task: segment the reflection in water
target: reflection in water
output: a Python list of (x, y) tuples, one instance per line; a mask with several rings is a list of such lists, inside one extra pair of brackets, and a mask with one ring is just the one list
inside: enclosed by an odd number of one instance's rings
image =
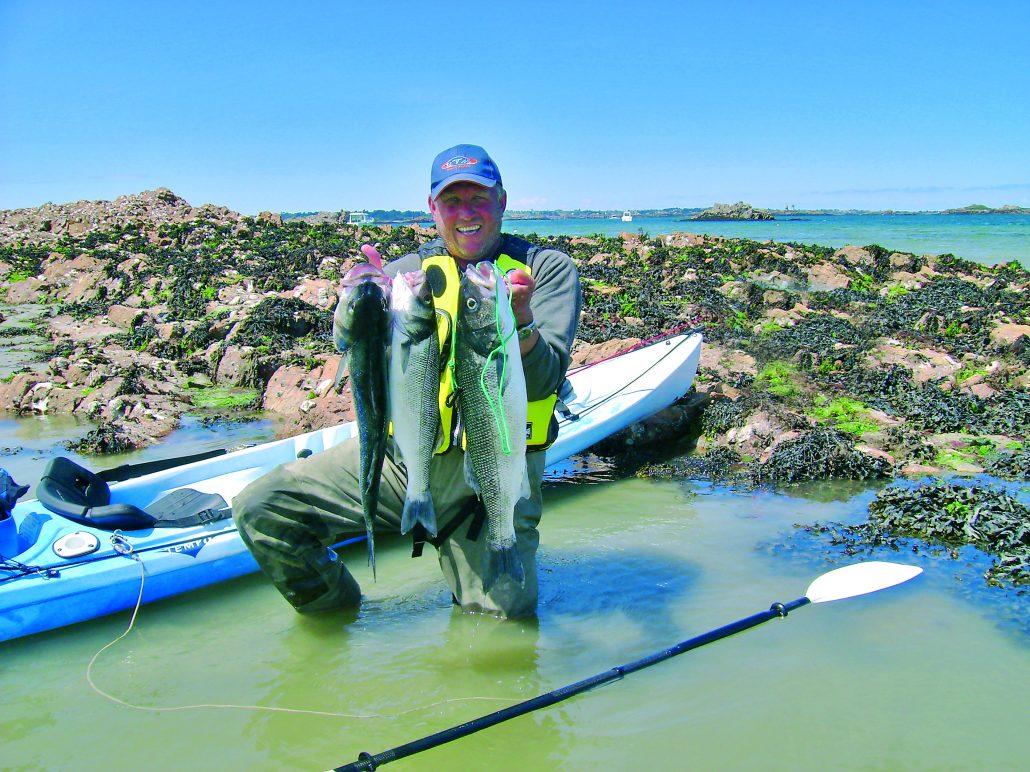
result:
[(777, 495), (823, 503), (846, 502), (852, 502), (858, 496), (868, 497), (870, 501), (877, 491), (891, 483), (890, 479), (874, 480), (851, 480), (835, 479), (831, 480), (808, 481), (792, 486), (780, 488), (776, 490)]
[(541, 617), (547, 621), (560, 622), (563, 618), (618, 613), (635, 622), (652, 628), (665, 626), (672, 605), (686, 593), (699, 572), (687, 562), (675, 561), (667, 556), (656, 556), (613, 549), (599, 554), (565, 551), (553, 556), (545, 553), (541, 573)]
[(989, 586), (983, 577), (995, 559), (972, 545), (956, 548), (926, 544), (913, 539), (898, 539), (893, 546), (869, 545), (857, 551), (852, 545), (845, 549), (835, 541), (832, 531), (823, 531), (819, 528), (798, 526), (778, 538), (761, 543), (757, 548), (773, 555), (808, 562), (815, 571), (826, 571), (846, 564), (868, 560), (902, 562), (923, 568), (925, 576), (922, 580), (933, 585), (942, 592), (963, 598), (987, 618), (993, 619), (1000, 629), (1016, 634), (1024, 645), (1030, 646), (1030, 601), (1026, 588)]
[[(458, 725), (563, 686), (639, 656), (631, 645), (656, 634), (672, 638), (677, 627), (672, 612), (697, 572), (682, 562), (626, 551), (599, 554), (563, 552), (558, 560), (543, 555), (541, 577), (541, 606), (538, 620), (506, 621), (453, 608), (442, 618), (439, 607), (450, 603), (449, 595), (436, 585), (423, 592), (366, 600), (358, 614), (331, 614), (315, 619), (302, 618), (277, 638), (278, 653), (264, 656), (261, 703), (273, 705), (304, 704), (312, 708), (369, 716), (373, 719), (342, 718), (335, 724), (342, 755), (334, 764), (354, 759), (360, 750), (376, 753)], [(517, 743), (519, 721), (533, 721), (533, 741), (520, 750), (519, 764), (549, 766), (548, 759), (567, 757), (576, 736), (568, 732), (575, 719), (565, 706), (557, 706), (489, 730), (492, 744)], [(283, 716), (259, 713), (250, 717), (246, 731), (275, 761), (287, 765), (296, 760), (281, 745), (265, 742)], [(469, 763), (468, 745), (434, 751), (432, 764)], [(541, 629), (546, 629), (552, 642), (541, 647)], [(608, 645), (598, 646), (598, 638), (608, 636)], [(625, 619), (613, 629), (612, 616)], [(599, 667), (598, 658), (612, 659)]]
[(574, 455), (548, 467), (544, 475), (545, 485), (555, 486), (567, 483), (578, 486), (612, 481), (621, 475), (616, 461), (607, 457), (603, 457), (588, 453)]
[[(358, 714), (366, 713), (356, 693), (351, 700), (341, 700), (338, 696), (349, 691), (345, 683), (334, 677), (349, 649), (348, 642), (351, 637), (349, 626), (357, 618), (357, 612), (345, 612), (306, 617), (296, 614), (282, 602), (280, 611), (290, 618), (290, 622), (279, 635), (271, 639), (274, 647), (261, 652), (260, 667), (255, 676), (253, 685), (260, 705), (282, 708)], [(282, 743), (281, 727), (285, 724), (295, 726), (299, 744), (305, 734), (322, 726), (347, 726), (348, 719), (330, 717), (320, 718), (306, 714), (287, 714), (263, 710), (252, 712), (246, 722), (243, 732), (263, 754), (280, 768), (287, 769), (297, 767), (297, 750), (290, 744)]]
[(263, 656), (263, 678), (258, 682), (262, 705), (292, 705), (341, 714), (335, 717), (288, 716), (278, 713), (258, 712), (249, 717), (245, 733), (276, 764), (288, 769), (298, 766), (296, 748), (282, 742), (284, 722), (294, 724), (299, 736), (310, 737), (331, 732), (334, 757), (325, 760), (337, 765), (355, 759), (360, 751), (376, 753), (513, 704), (538, 687), (535, 672), (537, 625), (533, 622), (507, 622), (455, 610), (442, 617), (411, 606), (425, 606), (425, 595), (410, 602), (364, 605), (359, 613), (328, 614), (315, 618), (300, 617), (276, 639), (277, 647)]

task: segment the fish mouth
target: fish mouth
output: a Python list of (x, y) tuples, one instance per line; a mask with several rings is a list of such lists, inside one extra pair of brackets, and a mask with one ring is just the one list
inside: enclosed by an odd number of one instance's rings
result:
[(415, 271), (407, 272), (400, 274), (404, 281), (411, 290), (413, 295), (418, 295), (422, 288), (425, 284), (427, 279), (425, 272), (420, 269)]
[(409, 310), (414, 306), (432, 306), (432, 289), (425, 272), (420, 270), (398, 274), (392, 286), (392, 305), (397, 309)]
[(482, 261), (466, 269), (466, 275), (471, 283), (491, 293), (496, 287), (495, 267), (493, 263), (489, 261)]
[(385, 290), (389, 289), (392, 283), (389, 277), (379, 268), (368, 263), (360, 263), (352, 268), (344, 277), (341, 283), (346, 288), (354, 288), (365, 282), (374, 282)]

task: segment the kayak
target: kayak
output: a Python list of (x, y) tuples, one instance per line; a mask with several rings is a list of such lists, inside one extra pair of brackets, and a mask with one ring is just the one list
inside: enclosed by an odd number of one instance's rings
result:
[[(231, 515), (232, 498), (248, 484), (280, 464), (324, 451), (356, 435), (356, 425), (351, 422), (231, 452), (213, 451), (196, 456), (130, 465), (94, 474), (62, 456), (49, 461), (36, 488), (37, 499), (16, 503), (9, 517), (0, 520), (0, 641), (81, 622), (254, 572), (259, 568), (240, 538)], [(547, 474), (554, 478), (575, 473), (569, 458), (622, 429), (665, 408), (688, 391), (695, 376), (701, 349), (700, 334), (675, 336), (569, 372), (556, 409), (560, 427), (558, 437), (546, 452)]]

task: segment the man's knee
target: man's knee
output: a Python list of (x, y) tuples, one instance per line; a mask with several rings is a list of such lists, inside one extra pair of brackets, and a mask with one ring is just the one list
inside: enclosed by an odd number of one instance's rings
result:
[(358, 583), (332, 550), (327, 548), (322, 557), (316, 558), (307, 576), (300, 579), (274, 581), (280, 591), (297, 611), (305, 614), (346, 609), (355, 609), (360, 606), (361, 594)]
[(276, 483), (271, 478), (279, 476), (279, 469), (274, 469), (250, 483), (245, 487), (233, 498), (232, 505), (233, 518), (241, 532), (249, 532), (255, 529), (260, 529), (260, 523), (267, 509), (271, 494), (276, 488)]
[(242, 538), (254, 556), (263, 572), (297, 611), (307, 613), (359, 607), (361, 587), (332, 550), (322, 544), (313, 530), (313, 524), (305, 522), (310, 506), (306, 504), (293, 476), (280, 466), (246, 486), (233, 500), (233, 515)]
[(319, 541), (324, 535), (317, 519), (312, 518), (312, 509), (305, 496), (301, 486), (293, 475), (283, 467), (277, 467), (250, 483), (233, 498), (232, 506), (234, 519), (245, 542), (251, 547), (257, 542), (263, 540), (295, 542), (306, 545), (311, 542)]

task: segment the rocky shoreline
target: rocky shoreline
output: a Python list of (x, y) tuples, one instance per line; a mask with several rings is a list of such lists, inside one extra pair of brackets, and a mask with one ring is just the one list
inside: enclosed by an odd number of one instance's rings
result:
[[(696, 474), (777, 485), (830, 477), (860, 478), (981, 473), (1025, 481), (1030, 465), (1026, 444), (1030, 411), (1030, 274), (1016, 262), (990, 267), (953, 258), (892, 252), (875, 245), (837, 249), (680, 234), (650, 238), (627, 232), (618, 237), (546, 237), (537, 241), (569, 252), (580, 268), (586, 297), (574, 361), (583, 364), (674, 328), (704, 327), (705, 344), (695, 389), (682, 403), (604, 443), (609, 454), (658, 443), (684, 452), (641, 465), (642, 475)], [(146, 445), (174, 430), (183, 414), (258, 407), (282, 416), (284, 436), (351, 419), (350, 395), (332, 389), (338, 360), (330, 336), (339, 277), (357, 260), (359, 244), (374, 242), (388, 258), (404, 254), (434, 235), (430, 229), (290, 221), (268, 212), (253, 218), (213, 205), (194, 207), (165, 188), (104, 202), (88, 202), (0, 212), (0, 278), (7, 307), (42, 306), (30, 327), (47, 341), (43, 355), (19, 367), (0, 382), (0, 409), (18, 413), (76, 413), (98, 423), (83, 449), (102, 452)], [(4, 322), (0, 337), (12, 340), (27, 329)]]

